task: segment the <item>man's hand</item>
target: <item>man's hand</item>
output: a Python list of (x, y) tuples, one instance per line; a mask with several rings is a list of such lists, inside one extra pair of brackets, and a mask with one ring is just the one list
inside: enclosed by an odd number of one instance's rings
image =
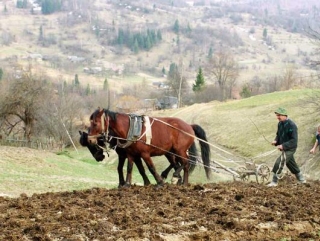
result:
[(283, 146), (282, 145), (278, 145), (277, 148), (278, 150), (282, 151), (283, 150)]
[(272, 143), (270, 144), (275, 146), (276, 145), (276, 141), (275, 140), (271, 142)]

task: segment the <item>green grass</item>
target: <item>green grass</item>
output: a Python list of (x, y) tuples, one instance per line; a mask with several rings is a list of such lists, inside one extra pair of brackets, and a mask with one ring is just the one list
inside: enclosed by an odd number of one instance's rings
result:
[[(309, 151), (313, 146), (316, 127), (320, 122), (318, 113), (303, 101), (313, 95), (319, 95), (319, 90), (304, 89), (279, 92), (253, 97), (247, 99), (231, 101), (222, 103), (218, 102), (213, 102), (205, 104), (197, 104), (179, 109), (155, 112), (150, 116), (172, 116), (180, 118), (189, 123), (198, 123), (206, 132), (211, 149), (211, 160), (234, 169), (244, 164), (245, 161), (254, 161), (258, 163), (266, 163), (271, 167), (279, 154), (270, 143), (275, 136), (277, 121), (273, 111), (279, 106), (287, 108), (289, 115), (297, 124), (299, 133), (299, 145), (296, 155), (296, 160), (306, 174), (307, 178), (317, 178), (320, 174), (319, 151), (314, 155), (310, 155)], [(30, 194), (37, 192), (75, 190), (97, 187), (116, 188), (118, 184), (117, 163), (117, 156), (114, 151), (102, 162), (96, 162), (87, 148), (78, 147), (77, 151), (73, 149), (68, 149), (55, 153), (40, 152), (28, 149), (12, 149), (7, 155), (0, 155), (0, 193), (6, 193), (13, 196), (23, 192)], [(195, 171), (190, 177), (190, 183), (207, 183), (203, 167), (198, 166)], [(230, 181), (234, 178), (231, 174), (220, 169), (220, 173), (213, 173), (213, 179), (209, 182)], [(169, 165), (164, 156), (152, 158), (159, 174)], [(133, 184), (141, 185), (143, 180), (134, 165), (133, 178)], [(155, 185), (155, 180), (146, 167), (146, 172), (151, 182)], [(172, 171), (166, 181), (170, 182)], [(219, 147), (228, 152), (220, 152)], [(123, 172), (126, 173), (126, 164)]]

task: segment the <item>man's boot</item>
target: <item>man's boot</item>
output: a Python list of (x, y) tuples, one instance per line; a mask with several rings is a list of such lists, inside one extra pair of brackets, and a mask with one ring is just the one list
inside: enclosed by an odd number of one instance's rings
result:
[(276, 174), (273, 174), (273, 176), (272, 181), (266, 186), (270, 187), (274, 187), (278, 185), (278, 178)]
[(307, 182), (306, 181), (304, 178), (302, 173), (300, 172), (296, 174), (295, 175), (299, 183), (303, 184)]

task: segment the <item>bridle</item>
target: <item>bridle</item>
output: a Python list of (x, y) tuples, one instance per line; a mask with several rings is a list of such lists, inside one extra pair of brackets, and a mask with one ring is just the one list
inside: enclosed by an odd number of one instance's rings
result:
[[(103, 142), (110, 142), (109, 141), (109, 140), (107, 141), (108, 137), (108, 128), (105, 128), (105, 125), (107, 122), (109, 127), (109, 117), (105, 110), (103, 108), (103, 113), (100, 118), (101, 120), (101, 131), (99, 134), (93, 135), (89, 135), (88, 133), (88, 142), (92, 144), (94, 143), (97, 146), (102, 149), (106, 151), (109, 156), (108, 150), (104, 147), (99, 145), (98, 143), (98, 139), (101, 138), (102, 138)], [(95, 122), (94, 113), (91, 120), (94, 124)]]

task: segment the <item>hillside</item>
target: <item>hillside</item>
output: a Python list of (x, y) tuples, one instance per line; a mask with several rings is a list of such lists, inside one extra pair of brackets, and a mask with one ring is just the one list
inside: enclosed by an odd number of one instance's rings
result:
[[(286, 175), (275, 189), (256, 183), (254, 177), (248, 182), (234, 181), (231, 175), (221, 170), (213, 175), (213, 179), (209, 181), (204, 179), (204, 172), (201, 167), (197, 168), (190, 178), (191, 183), (188, 187), (171, 185), (170, 181), (160, 188), (154, 186), (142, 187), (140, 178), (135, 168), (133, 177), (134, 185), (129, 188), (117, 189), (116, 157), (113, 153), (102, 163), (95, 162), (87, 149), (78, 147), (78, 152), (70, 149), (57, 153), (53, 153), (25, 148), (17, 148), (0, 146), (0, 224), (0, 240), (55, 240), (59, 239), (78, 240), (159, 240), (163, 241), (220, 240), (232, 240), (239, 241), (248, 240), (270, 241), (289, 240), (310, 241), (319, 239), (320, 226), (319, 217), (319, 178), (320, 164), (319, 160), (320, 150), (314, 155), (309, 155), (309, 150), (313, 144), (315, 129), (320, 122), (318, 112), (305, 101), (320, 94), (318, 90), (305, 89), (280, 92), (222, 103), (216, 102), (194, 105), (176, 110), (159, 111), (152, 114), (159, 116), (174, 116), (191, 123), (198, 123), (205, 129), (211, 146), (212, 159), (230, 167), (242, 166), (245, 160), (263, 161), (271, 167), (278, 153), (266, 140), (271, 141), (274, 136), (277, 122), (273, 111), (280, 105), (288, 109), (290, 118), (296, 121), (299, 129), (299, 147), (297, 153), (297, 161), (306, 175), (308, 184), (298, 185), (292, 175)], [(159, 172), (169, 164), (160, 157), (153, 159)], [(149, 173), (150, 181), (155, 182)]]
[[(70, 4), (62, 11), (47, 15), (31, 13), (31, 5), (26, 9), (17, 9), (14, 1), (0, 1), (0, 9), (7, 9), (0, 12), (0, 31), (1, 35), (0, 64), (7, 74), (31, 68), (35, 72), (51, 77), (54, 81), (72, 83), (74, 76), (78, 73), (82, 86), (89, 84), (93, 89), (101, 87), (106, 76), (114, 89), (121, 92), (123, 87), (146, 80), (151, 86), (151, 82), (165, 82), (162, 71), (163, 67), (168, 71), (171, 63), (179, 64), (189, 84), (193, 82), (199, 67), (206, 65), (209, 51), (211, 47), (214, 53), (221, 48), (230, 50), (241, 68), (236, 87), (240, 90), (244, 83), (250, 83), (257, 88), (257, 84), (267, 85), (275, 76), (282, 77), (289, 67), (295, 70), (296, 85), (306, 85), (311, 87), (315, 84), (310, 76), (317, 73), (309, 64), (310, 59), (316, 58), (316, 47), (305, 34), (301, 33), (303, 22), (313, 22), (312, 15), (319, 5), (318, 1), (309, 1), (309, 5), (302, 4), (306, 1), (298, 1), (290, 6), (284, 1), (279, 1), (278, 5), (274, 3), (260, 5), (256, 2), (240, 1), (231, 1), (227, 3), (212, 1), (211, 4), (194, 1), (192, 6), (184, 1), (176, 1), (172, 7), (168, 1), (137, 1), (133, 4), (129, 1), (80, 1), (75, 5)], [(162, 41), (148, 51), (143, 50), (134, 54), (129, 48), (112, 44), (116, 40), (119, 29), (144, 32), (150, 29), (162, 30)], [(178, 19), (181, 33), (177, 34), (173, 30), (174, 24)], [(215, 81), (209, 73), (204, 73), (210, 85)], [(268, 41), (263, 39), (264, 29), (268, 30)], [(289, 28), (291, 20), (295, 23), (295, 31)], [(277, 8), (282, 9), (282, 14), (278, 15)]]
[[(245, 161), (253, 161), (258, 164), (265, 163), (271, 167), (279, 154), (271, 144), (275, 134), (277, 122), (273, 112), (279, 105), (288, 108), (289, 116), (298, 124), (299, 138), (299, 145), (296, 155), (296, 159), (308, 180), (318, 180), (320, 172), (319, 151), (314, 155), (308, 154), (314, 143), (315, 131), (320, 122), (319, 116), (312, 105), (307, 105), (306, 100), (312, 96), (319, 95), (319, 91), (306, 89), (304, 90), (294, 90), (257, 96), (242, 100), (236, 100), (224, 103), (212, 102), (205, 104), (198, 104), (176, 110), (159, 111), (149, 115), (154, 116), (174, 116), (182, 119), (189, 123), (196, 123), (203, 127), (207, 134), (208, 140), (211, 146), (211, 160), (234, 169), (244, 165)], [(0, 171), (0, 191), (1, 195), (17, 196), (21, 193), (31, 194), (36, 193), (75, 190), (97, 187), (103, 187), (112, 188), (117, 187), (118, 181), (116, 169), (117, 158), (114, 152), (101, 163), (97, 163), (86, 148), (78, 146), (78, 151), (68, 149), (57, 153), (53, 153), (26, 148), (19, 148), (0, 146)], [(230, 173), (218, 168), (210, 181), (206, 181), (203, 169), (200, 165), (190, 177), (190, 183), (199, 183), (232, 181), (233, 177)], [(162, 157), (156, 157), (154, 161), (159, 173), (168, 166), (168, 162)], [(143, 182), (136, 169), (134, 169), (133, 182), (140, 186)], [(154, 177), (147, 171), (150, 181), (154, 184)], [(250, 179), (255, 182), (254, 177)], [(170, 183), (170, 178), (166, 181)]]

